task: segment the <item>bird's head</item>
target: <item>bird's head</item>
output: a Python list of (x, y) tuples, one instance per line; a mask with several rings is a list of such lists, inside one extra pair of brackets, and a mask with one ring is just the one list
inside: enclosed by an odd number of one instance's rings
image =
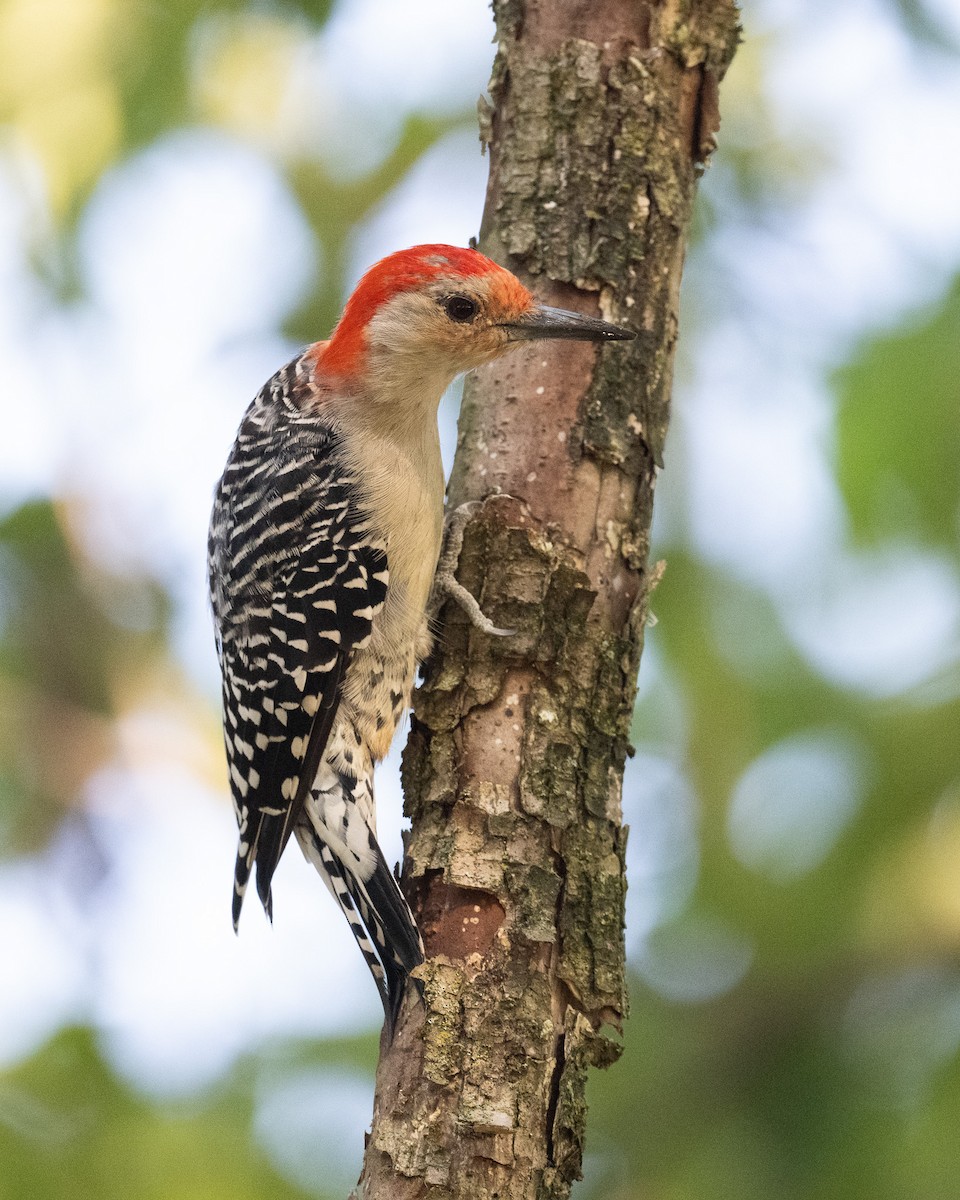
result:
[(522, 342), (546, 337), (598, 341), (633, 339), (633, 332), (594, 318), (542, 305), (514, 275), (475, 250), (437, 244), (417, 246), (388, 256), (369, 269), (355, 288), (329, 341), (318, 348), (317, 369), (325, 376), (347, 383), (372, 383), (391, 395), (414, 391), (434, 393), (434, 401), (456, 375), (492, 360)]

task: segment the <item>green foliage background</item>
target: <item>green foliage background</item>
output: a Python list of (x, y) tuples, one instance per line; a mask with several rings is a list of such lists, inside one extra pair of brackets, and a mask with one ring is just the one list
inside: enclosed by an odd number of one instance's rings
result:
[[(920, 684), (875, 694), (828, 679), (798, 648), (775, 598), (700, 554), (680, 512), (655, 552), (669, 564), (653, 601), (658, 623), (648, 637), (653, 685), (641, 691), (635, 730), (640, 770), (655, 757), (673, 763), (695, 795), (696, 882), (637, 952), (632, 1011), (620, 1065), (593, 1080), (585, 1200), (811, 1197), (942, 1200), (960, 1195), (960, 682), (956, 645), (944, 645), (940, 668)], [(472, 114), (412, 113), (378, 163), (365, 173), (342, 178), (322, 157), (284, 139), (269, 101), (294, 49), (328, 20), (330, 3), (181, 0), (164, 4), (0, 0), (0, 113), (45, 178), (51, 221), (30, 244), (38, 281), (66, 306), (83, 290), (73, 248), (76, 225), (103, 173), (173, 129), (209, 122), (247, 141), (280, 166), (322, 249), (323, 273), (284, 331), (303, 341), (330, 327), (345, 291), (352, 234), (445, 132), (472, 124)], [(221, 768), (216, 709), (186, 678), (170, 649), (171, 598), (155, 579), (111, 577), (84, 553), (78, 498), (56, 494), (6, 507), (0, 526), (0, 846), (9, 862), (45, 847), (75, 811), (85, 780), (111, 757), (113, 724), (143, 690), (156, 689), (197, 715), (209, 759), (195, 768), (215, 779)], [(155, 1196), (201, 1199), (343, 1194), (333, 1175), (321, 1171), (308, 1191), (270, 1164), (254, 1132), (259, 1083), (310, 1064), (372, 1076), (377, 1036), (276, 1046), (251, 1053), (211, 1090), (185, 1100), (158, 1102), (116, 1074), (96, 1029), (68, 1028), (0, 1074), (0, 1198)], [(957, 580), (960, 491), (960, 281), (895, 327), (866, 332), (826, 373), (833, 402), (832, 467), (845, 514), (844, 553), (933, 554)], [(766, 871), (745, 865), (731, 847), (730, 798), (758, 758), (813, 731), (829, 730), (855, 753), (860, 800), (824, 855), (808, 869), (792, 869), (788, 846)], [(796, 204), (826, 160), (812, 143), (802, 155), (777, 142), (757, 83), (765, 47), (748, 41), (726, 85), (724, 114), (752, 111), (751, 137), (725, 141), (701, 202), (693, 264), (726, 223), (762, 221), (788, 194)], [(655, 962), (680, 948), (726, 960), (731, 980), (700, 997), (656, 986)], [(710, 272), (693, 272), (683, 353), (692, 362), (711, 323)], [(902, 36), (923, 52), (954, 53), (924, 7), (904, 2)], [(683, 433), (668, 450), (671, 496), (683, 495)]]

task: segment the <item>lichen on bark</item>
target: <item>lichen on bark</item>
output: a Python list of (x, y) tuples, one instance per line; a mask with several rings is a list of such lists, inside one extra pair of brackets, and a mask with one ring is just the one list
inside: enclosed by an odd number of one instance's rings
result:
[(513, 638), (488, 638), (448, 604), (435, 655), (418, 696), (402, 770), (410, 818), (403, 877), (426, 939), (423, 1005), (408, 1000), (395, 1041), (380, 1059), (373, 1125), (357, 1196), (370, 1200), (563, 1199), (579, 1175), (585, 1126), (584, 1087), (587, 1069), (614, 1061), (626, 1005), (623, 926), (625, 832), (621, 822), (621, 785), (651, 578), (646, 564), (654, 484), (667, 425), (680, 276), (695, 183), (716, 129), (716, 85), (736, 45), (737, 15), (731, 0), (667, 0), (662, 4), (601, 0), (495, 0), (499, 48), (481, 128), (492, 159), (480, 247), (519, 274), (545, 302), (601, 312), (638, 330), (636, 342), (597, 349), (581, 343), (543, 343), (479, 371), (466, 388), (449, 502), (483, 501), (467, 529), (458, 576), (498, 625), (517, 630)]

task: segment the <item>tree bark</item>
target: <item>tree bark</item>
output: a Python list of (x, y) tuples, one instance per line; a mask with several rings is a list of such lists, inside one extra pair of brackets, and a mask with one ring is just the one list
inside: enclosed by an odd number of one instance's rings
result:
[(485, 637), (448, 603), (435, 656), (419, 694), (403, 765), (410, 829), (404, 880), (427, 944), (423, 1006), (408, 999), (397, 1035), (379, 1063), (374, 1118), (357, 1195), (363, 1200), (526, 1200), (567, 1197), (581, 1167), (586, 1069), (614, 1062), (626, 1003), (623, 931), (625, 830), (621, 823), (621, 785), (651, 580), (647, 565), (654, 482), (667, 426), (681, 271), (696, 181), (718, 127), (717, 89), (739, 36), (734, 0), (494, 0), (499, 47), (481, 126), (492, 160), (480, 248), (518, 274), (547, 303), (599, 313), (638, 330), (638, 341), (599, 349), (587, 343), (541, 342), (476, 373), (465, 391), (449, 505), (482, 500), (468, 527), (458, 575), (497, 624), (518, 630), (514, 638)]

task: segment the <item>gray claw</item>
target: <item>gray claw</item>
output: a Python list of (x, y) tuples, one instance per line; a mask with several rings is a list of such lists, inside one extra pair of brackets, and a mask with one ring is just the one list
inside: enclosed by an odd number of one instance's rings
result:
[(463, 542), (466, 525), (474, 514), (482, 505), (484, 501), (470, 501), (461, 505), (446, 517), (444, 532), (444, 542), (434, 579), (430, 610), (436, 616), (445, 598), (453, 599), (467, 615), (472, 625), (488, 635), (502, 637), (515, 636), (516, 630), (497, 627), (482, 611), (476, 599), (455, 577)]

